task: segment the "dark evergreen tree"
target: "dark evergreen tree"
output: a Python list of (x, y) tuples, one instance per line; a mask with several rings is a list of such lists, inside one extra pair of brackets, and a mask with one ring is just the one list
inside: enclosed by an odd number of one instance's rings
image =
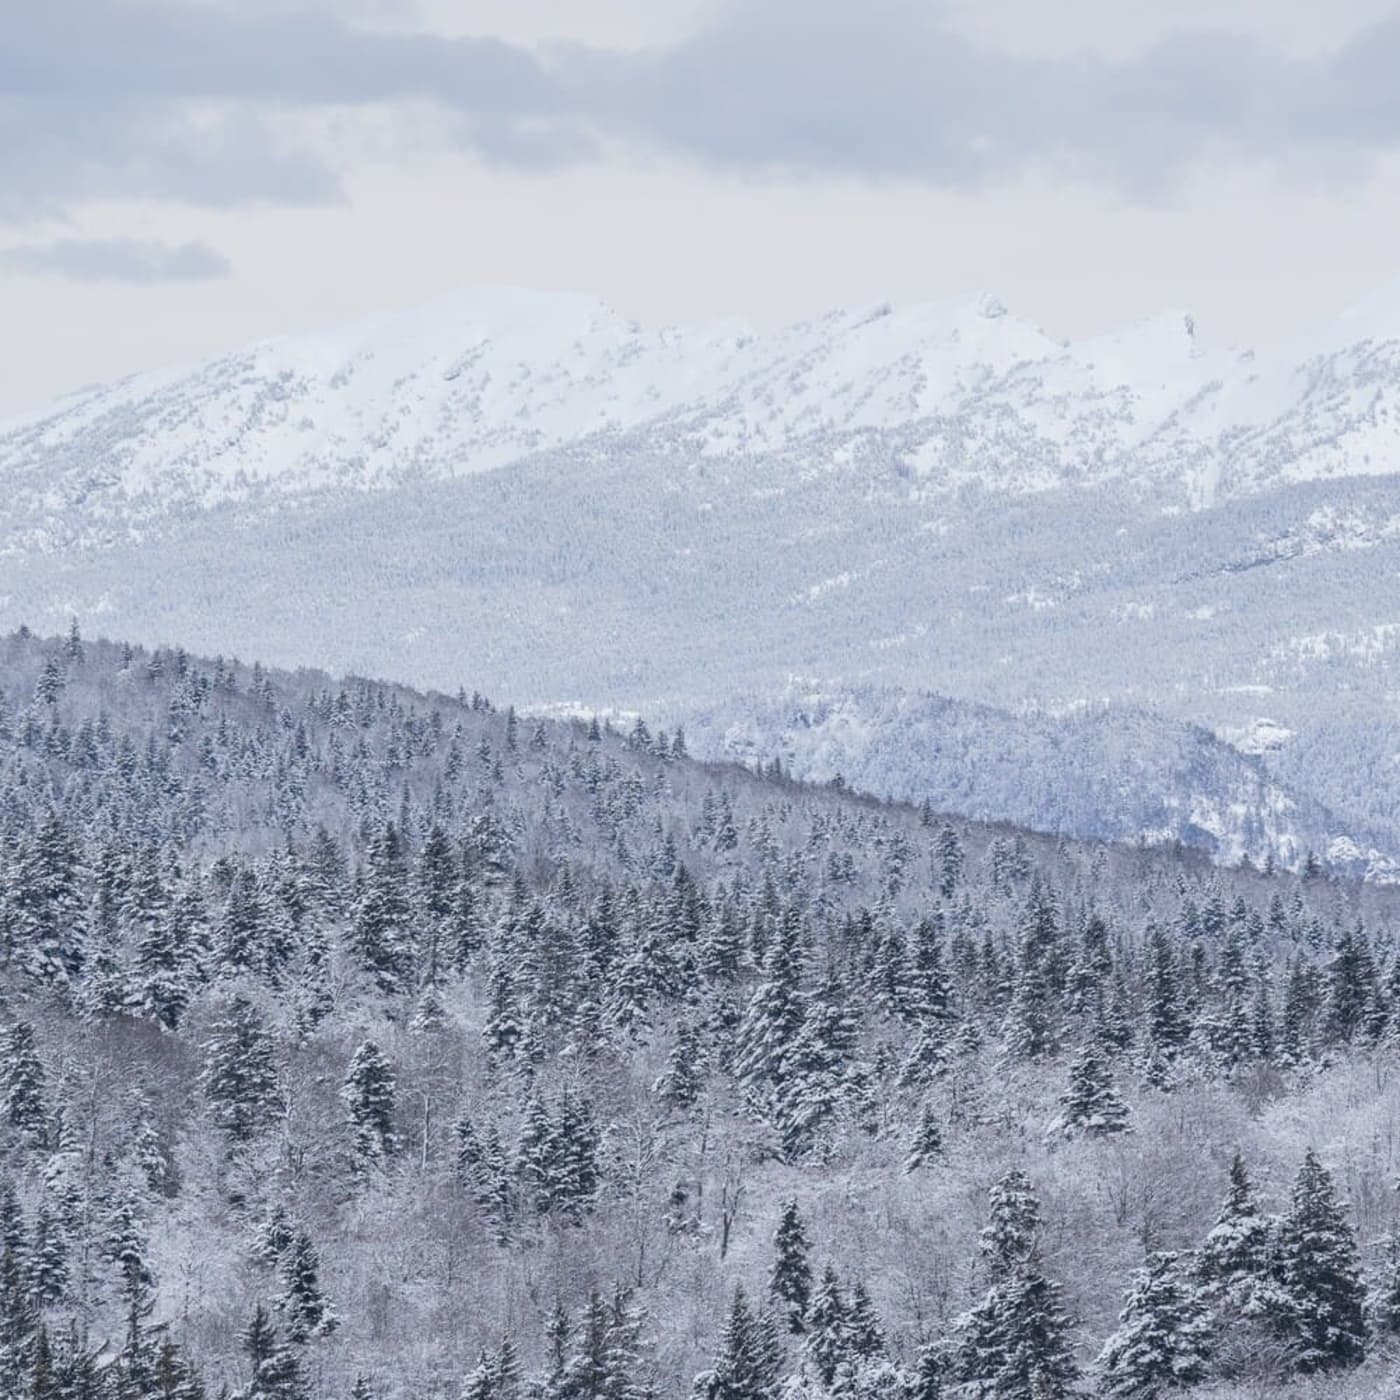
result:
[(363, 1041), (356, 1050), (349, 1064), (341, 1090), (353, 1135), (353, 1145), (356, 1161), (360, 1169), (386, 1160), (396, 1152), (398, 1143), (394, 1122), (396, 1080), (391, 1067), (379, 1047), (372, 1041)]
[(914, 1132), (910, 1138), (903, 1169), (907, 1175), (929, 1165), (943, 1155), (944, 1147), (942, 1130), (937, 1112), (932, 1104), (926, 1102), (922, 1107)]
[(46, 1140), (48, 1129), (48, 1110), (45, 1072), (37, 1051), (34, 1028), (28, 1022), (16, 1022), (0, 1035), (0, 1110), (9, 1126), (29, 1140), (41, 1144)]
[(249, 1382), (238, 1394), (238, 1400), (310, 1400), (310, 1391), (302, 1364), (294, 1349), (282, 1341), (263, 1306), (258, 1304), (241, 1340), (244, 1352), (248, 1358), (251, 1374)]
[(360, 968), (371, 978), (375, 987), (384, 996), (395, 997), (412, 988), (413, 952), (408, 867), (402, 839), (396, 827), (390, 823), (378, 834), (369, 849), (348, 940), (349, 950)]
[(848, 1313), (835, 1270), (827, 1264), (814, 1294), (806, 1318), (806, 1335), (805, 1349), (824, 1385), (831, 1386), (837, 1370), (848, 1354)]
[(1236, 1308), (1251, 1311), (1255, 1292), (1271, 1267), (1272, 1245), (1269, 1223), (1258, 1211), (1247, 1171), (1241, 1155), (1236, 1151), (1231, 1163), (1227, 1197), (1215, 1224), (1196, 1256), (1195, 1274), (1213, 1299), (1226, 1302)]
[(31, 1365), (33, 1347), (39, 1323), (33, 1308), (22, 1265), (13, 1248), (7, 1245), (0, 1255), (0, 1394), (20, 1396)]
[(1129, 1127), (1128, 1107), (1114, 1086), (1110, 1069), (1101, 1044), (1091, 1039), (1080, 1050), (1071, 1066), (1067, 1088), (1060, 1098), (1061, 1112), (1054, 1125), (1054, 1130), (1073, 1136), (1103, 1137), (1127, 1131)]
[(224, 1014), (214, 1026), (206, 1048), (202, 1080), (215, 1122), (235, 1143), (248, 1142), (275, 1120), (284, 1109), (277, 1083), (277, 1069), (273, 1042), (251, 1002), (240, 994), (229, 1001)]
[(918, 1349), (912, 1374), (905, 1391), (905, 1400), (943, 1400), (944, 1394), (943, 1380), (945, 1373), (944, 1350), (936, 1344), (925, 1344)]
[(1280, 1222), (1276, 1252), (1278, 1275), (1286, 1301), (1279, 1321), (1289, 1341), (1297, 1346), (1299, 1367), (1308, 1372), (1355, 1364), (1364, 1359), (1367, 1336), (1364, 1312), (1365, 1296), (1354, 1232), (1337, 1197), (1332, 1178), (1311, 1149), (1305, 1155), (1293, 1189), (1289, 1210)]
[(694, 1107), (702, 1092), (704, 1083), (704, 1069), (703, 1054), (699, 1035), (693, 1023), (684, 1020), (678, 1025), (676, 1041), (668, 1056), (664, 1070), (655, 1082), (654, 1091), (664, 1105), (679, 1112), (685, 1112)]
[(806, 1314), (811, 1301), (813, 1278), (809, 1257), (809, 1245), (797, 1202), (789, 1199), (784, 1205), (774, 1239), (775, 1258), (770, 1278), (770, 1290), (778, 1302), (790, 1332), (800, 1334), (804, 1331)]
[(886, 1339), (875, 1308), (863, 1281), (859, 1279), (852, 1289), (846, 1313), (846, 1335), (849, 1354), (860, 1361), (869, 1361), (883, 1356), (886, 1349)]
[(41, 1204), (35, 1216), (33, 1238), (28, 1254), (27, 1264), (31, 1296), (39, 1308), (52, 1307), (62, 1302), (67, 1294), (69, 1278), (69, 1248), (61, 1224), (47, 1204)]
[(280, 1257), (283, 1291), (277, 1301), (277, 1310), (285, 1320), (286, 1335), (291, 1342), (301, 1344), (312, 1338), (327, 1336), (337, 1328), (338, 1322), (320, 1285), (320, 1263), (318, 1254), (305, 1231), (298, 1231)]
[(1127, 1400), (1147, 1400), (1171, 1390), (1187, 1388), (1206, 1378), (1211, 1348), (1211, 1329), (1204, 1304), (1178, 1253), (1160, 1252), (1149, 1255), (1144, 1267), (1134, 1275), (1119, 1319), (1119, 1326), (1104, 1345), (1097, 1362), (1102, 1395)]
[(697, 1379), (695, 1391), (706, 1400), (771, 1400), (778, 1380), (759, 1320), (750, 1308), (742, 1287), (736, 1287), (733, 1302), (720, 1339), (720, 1349), (714, 1368)]
[(1071, 1339), (1072, 1323), (1064, 1309), (1059, 1286), (1044, 1276), (1039, 1249), (1040, 1214), (1038, 1202), (1025, 1175), (1015, 1168), (998, 1180), (989, 1193), (990, 1219), (981, 1236), (981, 1250), (991, 1286), (981, 1303), (958, 1321), (955, 1371), (960, 1382), (981, 1386), (991, 1394), (1009, 1400), (1038, 1400), (1069, 1395), (1078, 1373)]

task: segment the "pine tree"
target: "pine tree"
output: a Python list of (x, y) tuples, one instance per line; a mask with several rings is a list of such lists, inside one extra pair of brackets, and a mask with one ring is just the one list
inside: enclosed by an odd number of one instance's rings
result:
[(558, 1099), (550, 1145), (551, 1173), (557, 1200), (566, 1218), (576, 1222), (592, 1208), (600, 1186), (601, 1174), (599, 1163), (601, 1135), (591, 1102), (566, 1087)]
[(1207, 1375), (1211, 1338), (1205, 1307), (1178, 1254), (1160, 1251), (1149, 1256), (1144, 1267), (1134, 1274), (1115, 1332), (1108, 1339), (1099, 1355), (1100, 1389), (1103, 1396), (1132, 1400), (1159, 1395), (1164, 1391), (1192, 1386)]
[(808, 1258), (809, 1246), (797, 1202), (790, 1199), (785, 1205), (774, 1237), (775, 1259), (770, 1278), (770, 1291), (779, 1302), (790, 1332), (800, 1335), (805, 1329), (805, 1319), (812, 1292), (812, 1269)]
[(683, 1113), (693, 1108), (703, 1091), (704, 1079), (703, 1055), (697, 1030), (691, 1022), (682, 1020), (677, 1029), (677, 1039), (669, 1054), (663, 1071), (654, 1084), (654, 1091), (663, 1104), (672, 1109)]
[(1029, 1259), (1036, 1249), (1041, 1221), (1039, 1204), (1028, 1177), (1018, 1169), (1010, 1169), (989, 1190), (989, 1222), (980, 1234), (980, 1248), (989, 1278), (995, 1283), (1011, 1276)]
[(117, 1267), (121, 1280), (122, 1294), (137, 1315), (142, 1317), (149, 1310), (154, 1281), (148, 1262), (149, 1247), (144, 1227), (131, 1200), (126, 1198), (117, 1206), (111, 1219), (104, 1244), (105, 1256)]
[(944, 1148), (942, 1131), (937, 1112), (932, 1104), (926, 1102), (922, 1107), (916, 1128), (910, 1139), (903, 1168), (905, 1174), (910, 1174), (925, 1167), (943, 1155)]
[(238, 1400), (310, 1400), (310, 1393), (301, 1362), (293, 1349), (283, 1343), (262, 1304), (257, 1304), (249, 1324), (241, 1337), (243, 1349), (249, 1360), (251, 1372), (249, 1384), (238, 1394)]
[(811, 1301), (806, 1318), (806, 1338), (805, 1349), (824, 1385), (830, 1386), (839, 1367), (848, 1354), (847, 1311), (835, 1270), (827, 1264)]
[(1280, 1321), (1289, 1340), (1297, 1344), (1300, 1369), (1312, 1371), (1357, 1364), (1364, 1359), (1367, 1333), (1364, 1316), (1365, 1296), (1358, 1260), (1355, 1236), (1337, 1196), (1331, 1176), (1309, 1148), (1295, 1181), (1289, 1210), (1280, 1223), (1277, 1246), (1279, 1278), (1287, 1300)]
[(906, 1389), (905, 1400), (943, 1400), (944, 1393), (943, 1382), (945, 1365), (943, 1348), (935, 1344), (925, 1344), (918, 1349), (913, 1372)]
[(939, 893), (945, 899), (951, 899), (962, 877), (964, 862), (962, 846), (951, 826), (945, 825), (940, 831), (936, 844), (936, 868)]
[(784, 1080), (787, 1059), (803, 1024), (803, 1008), (799, 993), (800, 966), (797, 925), (794, 920), (785, 926), (769, 950), (764, 963), (764, 976), (745, 1010), (738, 1034), (735, 1068), (742, 1085), (752, 1092), (761, 1093), (781, 1085)]
[(157, 1349), (152, 1376), (152, 1400), (204, 1400), (205, 1392), (198, 1374), (168, 1333), (162, 1339)]
[(27, 1265), (30, 1291), (36, 1307), (51, 1307), (63, 1301), (67, 1292), (69, 1279), (68, 1246), (61, 1225), (47, 1204), (41, 1204), (35, 1216), (33, 1238), (29, 1251)]
[(565, 1365), (559, 1387), (560, 1395), (567, 1400), (605, 1400), (614, 1385), (610, 1341), (612, 1326), (610, 1308), (596, 1288), (590, 1291), (574, 1349)]
[(720, 1351), (713, 1370), (696, 1379), (696, 1394), (708, 1400), (769, 1400), (775, 1393), (778, 1376), (758, 1318), (752, 1313), (741, 1285), (736, 1287), (733, 1301), (720, 1341)]
[(17, 1022), (0, 1035), (0, 1112), (10, 1127), (33, 1142), (41, 1144), (47, 1139), (48, 1115), (45, 1072), (37, 1051), (33, 1026), (25, 1022)]
[(1400, 1233), (1393, 1228), (1384, 1241), (1384, 1267), (1375, 1285), (1370, 1310), (1375, 1326), (1380, 1332), (1393, 1336), (1400, 1333)]
[(410, 989), (412, 976), (411, 908), (406, 858), (401, 838), (394, 824), (387, 825), (370, 845), (348, 941), (349, 951), (383, 997), (395, 997)]
[(516, 1155), (516, 1169), (520, 1178), (523, 1195), (541, 1215), (550, 1213), (558, 1202), (559, 1188), (555, 1156), (555, 1126), (544, 1103), (538, 1096), (532, 1095), (526, 1104)]
[(1100, 1045), (1091, 1039), (1082, 1048), (1071, 1065), (1068, 1086), (1060, 1098), (1062, 1111), (1050, 1130), (1072, 1136), (1104, 1137), (1127, 1131), (1129, 1127), (1127, 1106), (1114, 1086), (1107, 1060)]
[(21, 1263), (12, 1247), (6, 1246), (0, 1256), (0, 1394), (21, 1396), (38, 1322), (29, 1295)]
[(652, 1400), (653, 1391), (645, 1376), (642, 1349), (642, 1333), (646, 1314), (633, 1302), (631, 1290), (618, 1283), (614, 1289), (607, 1316), (606, 1355), (608, 1382), (606, 1393), (608, 1400)]
[(22, 850), (4, 920), (10, 959), (29, 975), (43, 982), (62, 982), (76, 979), (83, 965), (87, 935), (86, 909), (79, 882), (79, 861), (77, 845), (64, 818), (53, 808), (48, 809)]
[(992, 1288), (979, 1307), (959, 1321), (960, 1343), (956, 1359), (961, 1380), (989, 1387), (989, 1394), (1008, 1400), (1057, 1400), (1070, 1394), (1078, 1373), (1071, 1340), (1072, 1323), (1063, 1307), (1060, 1288), (1045, 1277), (1037, 1251), (1019, 1265), (1015, 1274)]
[(1195, 1275), (1213, 1299), (1227, 1302), (1237, 1308), (1249, 1310), (1257, 1287), (1270, 1269), (1271, 1243), (1269, 1223), (1258, 1211), (1247, 1171), (1241, 1156), (1237, 1151), (1232, 1158), (1227, 1197), (1215, 1224), (1196, 1256)]
[(979, 1305), (958, 1320), (955, 1368), (959, 1381), (991, 1388), (988, 1393), (1011, 1400), (1037, 1400), (1068, 1395), (1077, 1375), (1070, 1335), (1072, 1324), (1063, 1307), (1060, 1288), (1044, 1275), (1039, 1252), (1040, 1205), (1025, 1175), (1015, 1168), (1002, 1176), (989, 1192), (989, 1222), (981, 1237), (981, 1251), (991, 1287)]
[(872, 1301), (863, 1281), (858, 1280), (852, 1290), (846, 1314), (846, 1328), (847, 1344), (850, 1355), (862, 1361), (869, 1361), (883, 1356), (886, 1349), (885, 1335)]
[(353, 1135), (353, 1146), (358, 1169), (363, 1170), (371, 1164), (385, 1161), (397, 1151), (398, 1139), (393, 1125), (396, 1081), (391, 1066), (374, 1041), (365, 1041), (354, 1051), (341, 1090)]
[(287, 1338), (293, 1343), (300, 1344), (311, 1338), (327, 1336), (337, 1328), (338, 1322), (321, 1288), (319, 1277), (319, 1257), (306, 1231), (298, 1231), (280, 1259), (284, 1289), (276, 1304), (279, 1313), (285, 1318)]
[(222, 1018), (214, 1025), (206, 1050), (202, 1082), (217, 1125), (236, 1143), (246, 1143), (270, 1125), (284, 1109), (278, 1088), (275, 1054), (272, 1039), (250, 1001), (241, 995), (231, 999)]

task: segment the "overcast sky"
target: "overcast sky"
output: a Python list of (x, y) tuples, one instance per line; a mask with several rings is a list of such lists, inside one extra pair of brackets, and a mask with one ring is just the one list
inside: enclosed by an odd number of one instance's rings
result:
[(482, 282), (592, 291), (645, 322), (741, 315), (762, 326), (858, 301), (943, 299), (987, 289), (1055, 335), (1072, 337), (1167, 308), (1191, 310), (1207, 341), (1261, 344), (1291, 333), (1400, 275), (1400, 5), (1371, 0), (536, 0), (49, 0), (0, 8), (0, 414), (36, 407), (69, 388)]

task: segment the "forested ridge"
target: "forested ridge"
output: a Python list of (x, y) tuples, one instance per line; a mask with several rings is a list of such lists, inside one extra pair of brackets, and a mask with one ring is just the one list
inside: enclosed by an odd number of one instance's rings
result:
[(1389, 1393), (1400, 1354), (1400, 968), (1394, 892), (1308, 871), (1219, 870), (1191, 852), (1069, 843), (687, 758), (682, 735), (525, 718), (486, 701), (69, 637), (0, 639), (0, 1394), (31, 1400), (437, 1400), (780, 1400), (1166, 1394), (1368, 1396)]

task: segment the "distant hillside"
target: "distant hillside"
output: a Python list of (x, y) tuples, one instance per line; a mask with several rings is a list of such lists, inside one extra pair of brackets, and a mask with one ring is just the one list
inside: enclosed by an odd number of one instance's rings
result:
[[(992, 708), (904, 691), (872, 688), (832, 689), (795, 687), (774, 700), (744, 699), (686, 716), (686, 734), (695, 753), (767, 766), (776, 760), (793, 776), (822, 783), (840, 778), (857, 790), (887, 794), (986, 821), (1001, 821), (1036, 830), (1119, 842), (1180, 843), (1207, 851), (1216, 860), (1301, 867), (1309, 852), (1363, 878), (1394, 881), (1400, 868), (1387, 854), (1357, 847), (1333, 813), (1281, 786), (1260, 756), (1247, 754), (1198, 727), (1179, 725), (1139, 711), (1104, 707), (1064, 716), (1016, 716)], [(1281, 743), (1276, 730), (1264, 730), (1268, 743)]]

